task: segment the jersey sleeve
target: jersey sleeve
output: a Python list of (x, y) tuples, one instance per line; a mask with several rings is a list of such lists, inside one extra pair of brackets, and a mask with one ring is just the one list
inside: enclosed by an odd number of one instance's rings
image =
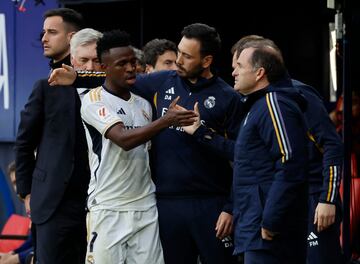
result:
[(147, 102), (147, 113), (150, 118), (149, 117), (149, 121), (150, 123), (153, 118), (153, 113), (152, 108), (150, 104), (150, 103)]
[(110, 108), (102, 101), (97, 99), (95, 93), (90, 92), (84, 96), (81, 108), (81, 115), (83, 120), (86, 124), (90, 125), (100, 132), (103, 136), (107, 132), (109, 128), (118, 123), (122, 122), (121, 118), (114, 112), (110, 110)]

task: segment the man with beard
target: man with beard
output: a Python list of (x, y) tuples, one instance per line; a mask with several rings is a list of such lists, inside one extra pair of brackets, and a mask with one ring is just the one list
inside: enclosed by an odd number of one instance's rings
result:
[[(195, 23), (185, 27), (182, 32), (182, 38), (178, 46), (177, 71), (163, 71), (145, 75), (138, 75), (132, 91), (137, 93), (150, 101), (154, 102), (156, 115), (158, 118), (164, 115), (173, 99), (180, 95), (178, 104), (185, 108), (192, 109), (197, 101), (199, 111), (202, 118), (202, 126), (191, 136), (185, 133), (181, 127), (170, 127), (162, 131), (153, 138), (153, 145), (152, 174), (156, 186), (157, 202), (159, 217), (160, 234), (166, 263), (175, 264), (195, 264), (199, 255), (201, 262), (219, 264), (233, 262), (232, 251), (232, 243), (228, 236), (232, 231), (232, 205), (229, 199), (232, 177), (232, 169), (229, 163), (231, 156), (231, 151), (223, 141), (217, 141), (216, 133), (229, 138), (235, 140), (238, 132), (241, 109), (240, 96), (210, 69), (220, 48), (221, 42), (218, 32), (213, 28), (205, 24)], [(63, 68), (53, 73), (49, 80), (50, 84), (70, 84), (74, 82), (75, 75), (70, 68)], [(104, 81), (100, 77), (97, 83), (93, 76), (90, 80), (86, 78), (78, 78), (76, 85), (82, 87), (89, 87), (100, 84)], [(210, 126), (213, 130), (206, 128)]]
[(192, 125), (195, 114), (191, 111), (176, 111), (176, 104), (178, 98), (172, 101), (166, 114), (151, 123), (151, 105), (141, 97), (133, 94), (129, 90), (135, 81), (136, 58), (127, 33), (119, 30), (104, 33), (103, 37), (97, 42), (97, 54), (102, 67), (106, 73), (105, 83), (101, 86), (92, 90), (84, 96), (81, 114), (87, 129), (87, 140), (90, 152), (91, 181), (89, 186), (88, 209), (88, 233), (92, 235), (88, 242), (87, 263), (135, 263), (160, 264), (164, 263), (161, 245), (159, 237), (158, 218), (155, 195), (155, 187), (151, 179), (148, 154), (149, 142), (151, 137), (170, 126)]
[(206, 25), (197, 23), (185, 27), (182, 32), (182, 38), (178, 46), (177, 71), (167, 71), (146, 75), (138, 78), (136, 84), (137, 91), (148, 100), (153, 99), (158, 117), (166, 113), (170, 101), (177, 96), (181, 97), (178, 104), (190, 110), (197, 101), (204, 126), (195, 133), (194, 137), (187, 135), (182, 128), (171, 127), (163, 131), (153, 139), (154, 149), (153, 166), (154, 170), (153, 174), (157, 190), (157, 203), (159, 212), (160, 234), (162, 241), (166, 263), (196, 263), (197, 255), (205, 263), (231, 263), (231, 243), (226, 243), (230, 248), (225, 248), (221, 240), (229, 235), (232, 230), (231, 204), (228, 200), (231, 186), (232, 170), (223, 149), (213, 137), (213, 131), (207, 129), (206, 126), (213, 128), (219, 135), (226, 135), (231, 139), (235, 139), (238, 128), (238, 122), (240, 111), (240, 99), (233, 89), (214, 73), (210, 67), (220, 49), (221, 40), (215, 29)]

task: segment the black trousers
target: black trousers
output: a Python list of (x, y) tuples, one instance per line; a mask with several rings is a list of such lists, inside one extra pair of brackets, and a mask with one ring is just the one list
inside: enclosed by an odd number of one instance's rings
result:
[(326, 229), (319, 233), (317, 232), (316, 225), (313, 224), (315, 211), (319, 201), (320, 193), (316, 193), (309, 196), (309, 215), (308, 236), (307, 241), (308, 245), (307, 250), (307, 264), (340, 264), (345, 263), (344, 258), (340, 244), (340, 226), (342, 218), (341, 203), (340, 198), (338, 198), (336, 210), (336, 216), (335, 223)]
[(80, 202), (75, 199), (67, 199), (62, 202), (57, 209), (52, 217), (44, 223), (36, 225), (36, 259), (38, 264), (56, 264), (60, 263), (73, 264), (82, 264), (85, 262), (86, 250), (86, 213), (84, 204), (84, 201)]
[(199, 256), (202, 264), (231, 264), (236, 263), (237, 258), (232, 256), (233, 248), (232, 238), (228, 237), (222, 241), (216, 237), (215, 226), (226, 200), (226, 197), (208, 197), (206, 198), (169, 198), (157, 198), (157, 204), (159, 215), (159, 227), (165, 262), (167, 264), (196, 264)]
[(245, 251), (244, 256), (244, 264), (249, 264), (306, 264), (306, 230), (299, 227), (299, 230), (295, 230), (281, 233), (276, 236), (273, 241), (264, 241), (264, 245), (270, 247), (266, 249), (250, 250)]

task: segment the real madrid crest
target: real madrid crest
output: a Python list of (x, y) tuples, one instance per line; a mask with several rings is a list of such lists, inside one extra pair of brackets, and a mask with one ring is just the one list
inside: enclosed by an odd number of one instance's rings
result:
[(210, 109), (214, 107), (215, 105), (215, 97), (211, 96), (209, 96), (204, 102), (204, 104), (205, 108)]

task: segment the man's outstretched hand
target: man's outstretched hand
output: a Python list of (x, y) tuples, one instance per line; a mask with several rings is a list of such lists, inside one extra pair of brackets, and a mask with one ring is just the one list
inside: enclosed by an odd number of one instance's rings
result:
[(190, 110), (188, 110), (176, 104), (179, 100), (180, 98), (179, 96), (173, 100), (169, 106), (169, 107), (166, 113), (162, 118), (169, 125), (182, 127), (191, 125), (196, 121), (197, 115), (194, 111)]
[(58, 68), (53, 70), (48, 80), (49, 85), (53, 86), (58, 85), (71, 85), (75, 82), (76, 78), (77, 75), (75, 70), (72, 67), (65, 64), (62, 64), (62, 68)]
[[(198, 102), (196, 102), (194, 106), (194, 110), (193, 112), (197, 115), (195, 119), (194, 118), (195, 122), (194, 123), (188, 126), (184, 126), (182, 127), (187, 134), (193, 135), (197, 129), (201, 126), (200, 114), (198, 106)], [(176, 104), (176, 108), (180, 110), (188, 110), (183, 107)]]

